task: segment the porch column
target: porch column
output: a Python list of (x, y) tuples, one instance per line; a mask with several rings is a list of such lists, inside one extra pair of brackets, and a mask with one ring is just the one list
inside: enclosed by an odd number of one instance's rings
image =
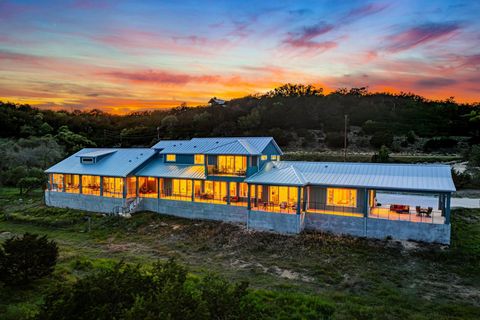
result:
[(227, 182), (226, 185), (226, 190), (227, 194), (226, 196), (227, 204), (230, 205), (230, 183), (232, 182)]
[(79, 178), (79, 194), (82, 194), (83, 193), (82, 186), (82, 176), (80, 173)]
[(126, 199), (127, 197), (127, 179), (125, 176), (123, 179), (123, 198)]
[(194, 202), (195, 192), (195, 184), (193, 179), (191, 179), (192, 188), (191, 195), (191, 201)]
[(449, 193), (446, 195), (445, 212), (445, 224), (450, 224), (450, 215), (451, 197), (451, 193)]
[(247, 184), (247, 209), (250, 210), (251, 210), (251, 185), (249, 184)]
[(302, 210), (306, 212), (308, 198), (309, 196), (309, 186), (305, 186), (307, 187), (303, 187), (303, 197), (302, 206)]
[(301, 212), (301, 193), (302, 187), (298, 186), (297, 189), (297, 203), (296, 214), (300, 214)]
[(62, 192), (66, 192), (66, 181), (65, 174), (63, 174), (62, 177), (62, 182), (63, 180), (62, 187)]
[[(103, 183), (104, 177), (102, 176), (100, 176), (100, 196), (103, 196)], [(125, 187), (125, 182), (124, 185)]]
[(161, 178), (156, 178), (157, 180), (157, 198), (160, 198), (160, 194), (161, 192), (160, 188), (161, 184)]
[(365, 218), (368, 217), (370, 203), (369, 202), (369, 189), (364, 189), (364, 216)]
[(139, 197), (139, 177), (135, 177), (135, 196), (138, 197)]

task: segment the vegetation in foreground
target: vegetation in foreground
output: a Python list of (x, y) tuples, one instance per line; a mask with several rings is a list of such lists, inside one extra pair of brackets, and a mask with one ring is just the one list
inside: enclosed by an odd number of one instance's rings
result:
[[(480, 210), (454, 210), (452, 228), (453, 242), (449, 249), (443, 246), (392, 241), (380, 241), (336, 236), (320, 233), (306, 233), (295, 237), (248, 231), (244, 227), (214, 222), (188, 220), (141, 212), (130, 219), (106, 217), (75, 210), (46, 208), (41, 204), (41, 192), (33, 192), (31, 197), (18, 196), (18, 190), (4, 188), (0, 190), (0, 237), (3, 241), (13, 236), (27, 232), (46, 235), (58, 244), (60, 256), (53, 275), (35, 281), (25, 288), (0, 286), (0, 313), (4, 319), (25, 319), (37, 317), (45, 304), (79, 291), (85, 283), (103, 285), (98, 281), (102, 274), (121, 277), (126, 268), (142, 277), (154, 273), (155, 263), (173, 258), (188, 269), (184, 284), (198, 295), (202, 291), (195, 286), (208, 280), (212, 273), (233, 291), (242, 281), (251, 283), (245, 294), (254, 307), (249, 314), (256, 315), (255, 310), (260, 310), (263, 318), (315, 319), (321, 315), (335, 319), (476, 319), (480, 313)], [(148, 304), (150, 296), (145, 296), (144, 304)]]

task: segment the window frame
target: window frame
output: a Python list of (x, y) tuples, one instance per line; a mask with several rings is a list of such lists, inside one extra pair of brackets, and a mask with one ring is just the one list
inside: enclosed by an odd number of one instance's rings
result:
[(176, 162), (176, 154), (166, 154), (165, 161), (168, 162)]
[[(349, 188), (326, 188), (326, 204), (329, 206), (344, 207), (355, 208), (357, 207), (358, 199), (358, 191), (357, 189)], [(335, 201), (335, 190), (341, 190), (345, 192), (351, 192), (350, 197), (353, 198), (353, 205), (350, 204), (350, 200), (349, 199), (349, 204), (340, 204)], [(332, 190), (333, 194), (333, 200), (331, 200), (329, 194)], [(352, 197), (352, 193), (353, 193), (353, 197)]]

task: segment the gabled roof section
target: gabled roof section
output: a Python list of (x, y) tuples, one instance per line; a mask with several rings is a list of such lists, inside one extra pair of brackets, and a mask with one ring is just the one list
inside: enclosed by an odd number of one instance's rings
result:
[(456, 190), (452, 179), (450, 166), (434, 164), (388, 164), (366, 163), (346, 163), (279, 161), (267, 164), (263, 169), (246, 180), (248, 183), (268, 184), (299, 185), (299, 178), (291, 173), (295, 172), (305, 180), (304, 184), (346, 187), (370, 188), (379, 189), (413, 191), (448, 192), (452, 192)]
[(151, 147), (154, 149), (158, 149), (156, 150), (163, 149), (164, 149), (173, 145), (179, 144), (183, 142), (190, 141), (188, 140), (161, 140), (153, 146)]
[[(88, 175), (114, 176), (121, 177), (125, 177), (152, 157), (156, 151), (150, 148), (131, 148), (127, 149), (115, 148), (107, 149), (87, 148), (81, 150), (44, 171), (47, 173), (83, 174)], [(81, 157), (91, 157), (93, 153), (96, 157), (103, 156), (101, 160), (95, 163), (89, 164), (83, 164), (80, 160)]]
[[(175, 141), (175, 143), (165, 144), (165, 148), (159, 152), (165, 154), (220, 154), (253, 155), (260, 155), (269, 144), (272, 143), (281, 155), (283, 153), (272, 137), (231, 137), (225, 138), (221, 137), (217, 138), (211, 137), (213, 138), (194, 138), (190, 140)], [(156, 144), (153, 148), (158, 149)]]
[(206, 179), (205, 172), (205, 167), (202, 165), (177, 165), (164, 163), (161, 159), (154, 159), (147, 164), (142, 168), (135, 173), (136, 176), (146, 176), (164, 178), (173, 178), (196, 179)]
[(94, 151), (83, 153), (79, 155), (76, 156), (81, 157), (101, 157), (112, 154), (113, 153), (117, 151), (118, 150), (112, 149), (100, 149)]

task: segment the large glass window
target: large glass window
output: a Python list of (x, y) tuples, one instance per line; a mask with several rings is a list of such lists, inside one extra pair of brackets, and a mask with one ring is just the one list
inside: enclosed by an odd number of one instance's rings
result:
[(192, 182), (191, 180), (179, 179), (173, 179), (172, 182), (172, 191), (174, 196), (187, 197), (191, 197), (192, 193)]
[(129, 198), (136, 197), (137, 195), (136, 185), (137, 177), (127, 177), (127, 198)]
[(84, 175), (82, 177), (82, 192), (83, 194), (94, 195), (100, 195), (100, 176)]
[(51, 189), (49, 190), (62, 192), (64, 188), (64, 175), (62, 174), (51, 174), (50, 188)]
[(154, 177), (139, 177), (139, 196), (142, 197), (157, 198), (158, 196), (158, 179)]
[(204, 164), (205, 160), (205, 158), (203, 154), (196, 154), (194, 157), (194, 164)]
[(249, 184), (241, 182), (243, 183), (239, 183), (239, 196), (242, 197), (246, 197), (244, 198), (248, 197), (248, 185)]
[(337, 206), (352, 207), (356, 207), (357, 199), (357, 189), (333, 188), (327, 188), (327, 205)]
[(123, 198), (123, 191), (124, 183), (123, 178), (115, 177), (103, 177), (103, 196), (106, 197)]
[(239, 174), (243, 175), (246, 173), (247, 165), (247, 157), (243, 156), (226, 156), (220, 155), (217, 160), (219, 161), (217, 165), (218, 169), (218, 173), (223, 174)]
[(71, 193), (79, 193), (80, 191), (80, 182), (79, 175), (75, 175), (67, 174), (65, 176), (65, 186), (66, 192)]

